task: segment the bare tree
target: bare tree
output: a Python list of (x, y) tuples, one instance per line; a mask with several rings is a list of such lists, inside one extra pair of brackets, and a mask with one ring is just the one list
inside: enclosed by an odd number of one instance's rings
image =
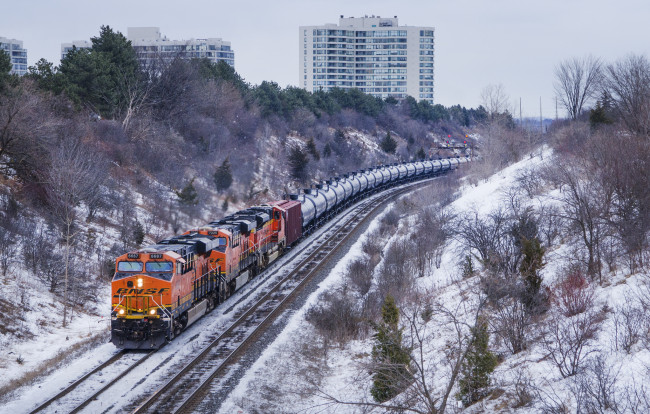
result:
[(601, 260), (601, 243), (604, 236), (604, 216), (608, 210), (611, 202), (611, 193), (595, 180), (590, 179), (591, 172), (584, 160), (576, 159), (560, 160), (551, 167), (545, 174), (546, 178), (551, 180), (561, 191), (559, 195), (551, 197), (560, 203), (562, 210), (559, 217), (577, 231), (583, 244), (587, 251), (587, 272), (590, 277), (600, 276), (602, 283)]
[(481, 92), (480, 99), (481, 97), (481, 103), (487, 111), (491, 120), (495, 120), (501, 115), (505, 113), (509, 110), (509, 98), (505, 90), (505, 86), (501, 83), (497, 85), (491, 84), (486, 86)]
[(626, 58), (608, 66), (607, 70), (606, 87), (608, 93), (614, 101), (614, 109), (623, 122), (630, 131), (642, 134), (647, 136), (650, 132), (650, 63), (645, 56), (631, 55)]
[(602, 75), (602, 65), (601, 60), (590, 55), (582, 58), (573, 58), (562, 61), (555, 69), (555, 81), (554, 86), (556, 95), (566, 109), (571, 119), (576, 119), (581, 115), (583, 108), (597, 93), (600, 86)]
[(594, 341), (604, 319), (604, 315), (596, 309), (592, 309), (568, 318), (559, 312), (551, 312), (543, 341), (544, 348), (549, 352), (549, 356), (564, 378), (575, 375), (587, 356), (595, 351), (588, 346)]
[(54, 218), (64, 243), (64, 303), (63, 326), (67, 326), (67, 318), (70, 251), (75, 237), (79, 231), (77, 226), (78, 218), (78, 212), (77, 207), (87, 196), (93, 192), (95, 187), (101, 185), (104, 174), (101, 165), (97, 163), (93, 153), (85, 146), (81, 139), (73, 136), (62, 137), (58, 146), (50, 154), (50, 167), (47, 173), (46, 182), (47, 197), (50, 207), (50, 212)]
[(459, 216), (456, 221), (454, 226), (457, 230), (457, 237), (466, 249), (476, 253), (478, 258), (486, 269), (493, 271), (506, 271), (512, 267), (511, 259), (512, 247), (508, 235), (508, 217), (504, 210), (498, 209), (488, 214), (486, 218), (480, 217), (477, 211), (470, 212), (467, 216)]
[(3, 227), (0, 226), (0, 272), (2, 275), (4, 280), (7, 281), (7, 274), (15, 260), (15, 255), (18, 250), (18, 238), (16, 234)]
[(59, 121), (53, 119), (50, 108), (51, 102), (45, 102), (40, 96), (35, 87), (30, 80), (25, 79), (20, 82), (19, 86), (10, 88), (6, 93), (0, 95), (0, 172), (7, 175), (16, 175), (32, 180), (42, 164), (37, 161), (46, 156), (43, 151), (44, 143), (49, 136), (50, 129)]
[(616, 306), (612, 322), (614, 329), (614, 347), (616, 350), (623, 349), (627, 354), (631, 353), (633, 345), (637, 343), (642, 337), (644, 330), (646, 333), (648, 327), (646, 313), (643, 308), (630, 297), (625, 297), (625, 302)]
[(490, 323), (493, 330), (504, 343), (511, 353), (516, 354), (527, 348), (529, 340), (529, 337), (533, 322), (530, 314), (527, 310), (525, 306), (518, 298), (506, 296), (492, 305), (494, 309)]
[(621, 400), (620, 390), (618, 388), (618, 376), (620, 372), (620, 367), (617, 369), (608, 364), (605, 358), (602, 354), (598, 354), (587, 362), (585, 371), (581, 373), (576, 379), (574, 386), (579, 387), (582, 397), (579, 402), (578, 412), (605, 414), (606, 413), (621, 413), (626, 412), (619, 400)]

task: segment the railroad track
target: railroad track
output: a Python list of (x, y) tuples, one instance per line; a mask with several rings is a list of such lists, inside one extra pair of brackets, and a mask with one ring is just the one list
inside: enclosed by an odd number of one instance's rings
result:
[(413, 189), (428, 184), (428, 180), (388, 190), (375, 197), (360, 202), (351, 213), (346, 214), (347, 219), (335, 226), (339, 228), (323, 242), (318, 244), (309, 255), (247, 310), (221, 334), (217, 337), (177, 373), (131, 412), (135, 414), (146, 413), (170, 413), (193, 412), (209, 390), (211, 384), (219, 377), (223, 377), (226, 372), (284, 311), (294, 300), (318, 271), (327, 263), (329, 257), (355, 234), (355, 230), (365, 222), (377, 211), (385, 206), (385, 202)]
[[(151, 351), (143, 355), (143, 352), (130, 352), (126, 350), (121, 350), (108, 360), (98, 366), (69, 385), (53, 397), (42, 403), (29, 413), (32, 414), (46, 412), (64, 412), (72, 414), (79, 412), (118, 381), (150, 357), (156, 351)], [(118, 369), (115, 374), (116, 367), (121, 365), (126, 365), (126, 368)]]

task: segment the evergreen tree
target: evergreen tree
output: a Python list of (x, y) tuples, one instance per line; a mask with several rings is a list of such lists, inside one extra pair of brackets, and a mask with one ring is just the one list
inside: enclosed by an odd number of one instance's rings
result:
[(380, 143), (380, 148), (385, 152), (389, 154), (394, 154), (396, 150), (397, 146), (397, 142), (391, 137), (390, 131), (389, 130), (384, 138)]
[(387, 104), (392, 105), (396, 105), (400, 102), (397, 99), (392, 96), (388, 96), (385, 100), (384, 102)]
[(135, 246), (139, 246), (143, 243), (145, 236), (145, 231), (143, 225), (136, 219), (134, 224), (133, 235), (133, 240), (135, 244)]
[(0, 50), (0, 92), (4, 92), (7, 86), (8, 81), (11, 77), (10, 72), (12, 68), (11, 58), (9, 54), (3, 50)]
[(187, 205), (196, 205), (198, 202), (198, 194), (193, 184), (195, 178), (192, 178), (188, 184), (180, 191), (175, 191), (180, 203)]
[(81, 49), (73, 48), (61, 62), (60, 71), (62, 78), (62, 87), (73, 101), (82, 105), (88, 105), (103, 116), (109, 118), (116, 118), (126, 106), (128, 99), (128, 89), (134, 87), (138, 83), (139, 69), (139, 64), (134, 50), (130, 42), (120, 32), (115, 32), (108, 26), (102, 26), (98, 37), (91, 38), (93, 45), (91, 49)]
[(420, 148), (416, 154), (416, 159), (419, 160), (424, 160), (426, 157), (426, 153), (423, 148), (424, 147), (420, 147)]
[(231, 166), (227, 157), (223, 162), (220, 167), (217, 168), (213, 176), (214, 181), (218, 191), (223, 191), (229, 188), (233, 181)]
[(36, 65), (28, 67), (28, 74), (25, 76), (34, 80), (38, 83), (39, 88), (51, 91), (58, 94), (63, 90), (63, 82), (62, 75), (59, 73), (57, 68), (50, 62), (43, 58), (42, 58), (34, 64)]
[(460, 391), (458, 397), (466, 407), (486, 396), (489, 390), (490, 382), (490, 375), (494, 370), (498, 363), (496, 356), (489, 349), (489, 337), (487, 320), (479, 318), (476, 325), (472, 330), (472, 343), (464, 361), (461, 366), (459, 385)]
[(206, 58), (203, 59), (197, 59), (193, 60), (193, 63), (198, 65), (199, 72), (204, 79), (211, 79), (219, 81), (224, 81), (228, 82), (234, 86), (244, 95), (248, 94), (250, 91), (250, 85), (236, 72), (234, 68), (224, 61), (220, 60), (215, 63)]
[(261, 111), (262, 117), (268, 117), (272, 115), (286, 116), (287, 115), (284, 101), (282, 91), (279, 85), (275, 82), (263, 81), (262, 83), (253, 89), (253, 94)]
[(464, 260), (463, 265), (462, 273), (464, 278), (474, 277), (475, 271), (471, 255), (466, 255)]
[(323, 151), (323, 156), (327, 158), (331, 156), (332, 152), (332, 149), (330, 144), (329, 142), (324, 146)]
[(315, 161), (319, 161), (320, 159), (320, 155), (315, 145), (313, 138), (310, 138), (307, 143), (307, 148), (308, 152), (312, 155), (312, 157)]
[(596, 128), (602, 125), (612, 124), (613, 120), (608, 117), (607, 112), (605, 108), (598, 100), (595, 108), (590, 111), (589, 119), (591, 127)]
[(304, 180), (306, 177), (307, 169), (306, 169), (309, 161), (306, 153), (298, 146), (293, 146), (290, 150), (288, 158), (288, 162), (292, 176), (299, 180)]
[(522, 249), (523, 257), (519, 268), (520, 274), (524, 282), (524, 289), (522, 301), (530, 311), (539, 303), (539, 295), (542, 283), (542, 277), (539, 272), (544, 266), (543, 258), (545, 251), (537, 237), (530, 239), (522, 238)]
[(377, 402), (384, 402), (393, 398), (401, 392), (411, 381), (411, 374), (409, 369), (410, 353), (402, 344), (402, 331), (399, 327), (399, 311), (392, 296), (388, 295), (382, 307), (382, 322), (375, 326), (375, 343), (372, 354), (375, 365), (371, 394)]

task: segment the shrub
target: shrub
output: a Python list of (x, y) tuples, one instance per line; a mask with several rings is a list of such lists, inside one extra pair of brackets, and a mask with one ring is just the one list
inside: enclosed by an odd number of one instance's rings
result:
[(556, 305), (564, 316), (570, 317), (584, 312), (592, 307), (594, 300), (594, 294), (593, 289), (591, 289), (587, 280), (580, 270), (572, 270), (567, 275), (564, 280), (557, 285), (557, 292), (555, 298)]
[(307, 311), (306, 320), (313, 325), (318, 332), (324, 337), (339, 343), (345, 343), (350, 340), (356, 338), (360, 331), (362, 321), (358, 310), (355, 305), (355, 301), (345, 286), (343, 288), (328, 290), (319, 299), (318, 304), (313, 306)]
[(348, 276), (354, 288), (363, 296), (367, 294), (372, 285), (373, 267), (370, 266), (369, 260), (357, 259), (348, 266)]

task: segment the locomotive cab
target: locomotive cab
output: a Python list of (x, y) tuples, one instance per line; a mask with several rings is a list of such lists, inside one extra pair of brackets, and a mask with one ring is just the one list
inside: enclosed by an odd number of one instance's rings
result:
[(131, 348), (159, 348), (169, 336), (172, 316), (172, 293), (175, 274), (182, 271), (184, 260), (172, 252), (166, 253), (131, 253), (119, 257), (116, 261), (116, 270), (112, 283), (112, 301), (111, 320), (112, 334), (111, 341), (120, 347)]

